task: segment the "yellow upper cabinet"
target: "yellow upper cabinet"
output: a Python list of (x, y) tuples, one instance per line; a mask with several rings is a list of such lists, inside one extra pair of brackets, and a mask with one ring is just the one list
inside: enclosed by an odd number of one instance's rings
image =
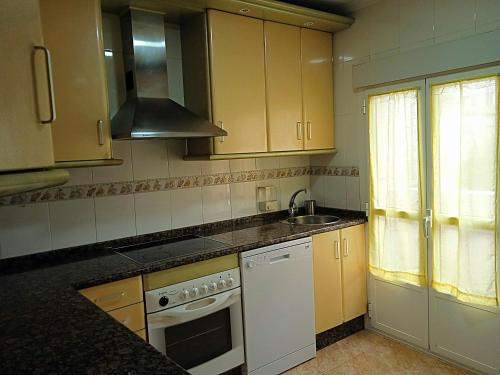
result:
[(214, 139), (214, 150), (216, 154), (226, 154), (260, 152), (267, 152), (266, 116), (263, 21), (256, 19), (213, 10), (208, 10), (209, 56), (211, 72), (212, 114), (214, 124), (222, 127), (228, 132), (228, 136)]
[(52, 126), (55, 161), (73, 161), (107, 159), (111, 158), (111, 142), (102, 33), (100, 0), (40, 0), (44, 41), (52, 53), (55, 97), (57, 117)]
[(52, 147), (50, 103), (49, 93), (50, 87), (48, 79), (47, 51), (34, 46), (45, 46), (42, 34), (38, 0), (4, 0), (1, 5), (0, 20), (0, 136), (0, 172), (48, 167), (54, 165), (54, 159)]
[(332, 35), (325, 32), (307, 29), (301, 29), (302, 63), (302, 74), (303, 102), (305, 129), (305, 150), (334, 148), (334, 127), (333, 104), (333, 96)]
[(301, 44), (300, 28), (293, 26), (272, 22), (264, 21), (265, 48), (266, 84), (268, 139), (269, 151), (279, 151), (302, 150), (304, 146), (303, 134), (301, 68)]

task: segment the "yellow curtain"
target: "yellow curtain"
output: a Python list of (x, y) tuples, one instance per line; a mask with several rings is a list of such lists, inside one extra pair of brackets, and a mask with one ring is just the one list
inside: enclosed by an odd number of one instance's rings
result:
[(437, 291), (451, 295), (462, 301), (486, 305), (498, 305), (496, 265), (497, 247), (496, 243), (497, 217), (498, 125), (498, 76), (434, 85), (431, 89), (431, 100), (433, 163), (433, 268), (432, 287)]
[(422, 205), (420, 142), (420, 105), (419, 90), (413, 89), (372, 96), (369, 99), (370, 194), (369, 240), (369, 270), (373, 275), (389, 280), (400, 281), (417, 285), (426, 285), (425, 252), (421, 219)]

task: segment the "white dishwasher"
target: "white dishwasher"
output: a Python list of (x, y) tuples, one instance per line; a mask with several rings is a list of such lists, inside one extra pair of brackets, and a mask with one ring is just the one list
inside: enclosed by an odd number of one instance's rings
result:
[(310, 237), (240, 253), (241, 264), (246, 363), (245, 368), (247, 374), (276, 375), (316, 356), (315, 335), (312, 242)]

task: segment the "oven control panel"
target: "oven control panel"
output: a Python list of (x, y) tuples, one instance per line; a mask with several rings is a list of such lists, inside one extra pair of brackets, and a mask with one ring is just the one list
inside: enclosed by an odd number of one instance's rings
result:
[(151, 313), (166, 309), (186, 303), (194, 301), (235, 288), (240, 287), (240, 270), (239, 267), (228, 270), (202, 277), (167, 286), (162, 288), (152, 290), (145, 293), (146, 307), (146, 312)]

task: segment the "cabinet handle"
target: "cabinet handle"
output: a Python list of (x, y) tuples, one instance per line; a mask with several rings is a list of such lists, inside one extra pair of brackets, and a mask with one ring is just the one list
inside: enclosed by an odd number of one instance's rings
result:
[(116, 300), (118, 300), (124, 297), (126, 293), (124, 292), (118, 292), (116, 293), (115, 293), (99, 297), (98, 297), (94, 299), (94, 303), (103, 302), (108, 302)]
[(312, 138), (312, 124), (309, 120), (307, 123), (307, 136), (308, 140), (311, 140)]
[(98, 137), (98, 141), (99, 145), (104, 145), (104, 124), (103, 120), (98, 120), (97, 125)]
[(346, 239), (344, 239), (344, 257), (347, 257), (349, 254), (348, 240)]
[(302, 124), (301, 122), (297, 122), (297, 140), (302, 140)]
[[(219, 121), (221, 129), (225, 130), (224, 129), (224, 125), (223, 121)], [(225, 136), (221, 136), (220, 138), (220, 142), (223, 143), (225, 140)]]
[(339, 241), (335, 240), (334, 242), (335, 248), (335, 258), (338, 259), (340, 258), (340, 246)]
[(48, 90), (50, 105), (50, 116), (48, 120), (39, 120), (43, 124), (53, 123), (56, 119), (56, 111), (54, 91), (53, 85), (52, 62), (50, 50), (44, 46), (34, 46), (34, 49), (43, 51), (45, 56), (46, 69), (46, 73), (48, 82)]

